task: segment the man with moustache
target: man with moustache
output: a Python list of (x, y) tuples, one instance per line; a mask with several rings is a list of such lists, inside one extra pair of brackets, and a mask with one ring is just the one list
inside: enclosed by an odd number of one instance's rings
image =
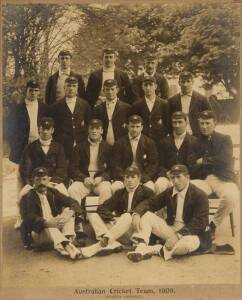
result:
[(46, 88), (45, 101), (48, 105), (50, 105), (62, 99), (65, 95), (65, 80), (69, 77), (76, 77), (78, 82), (78, 85), (77, 96), (81, 98), (85, 99), (86, 96), (85, 91), (85, 87), (84, 82), (82, 76), (78, 74), (73, 72), (71, 69), (71, 65), (72, 55), (70, 51), (66, 50), (61, 50), (58, 55), (59, 70), (57, 72), (50, 76), (47, 82)]
[(73, 200), (73, 199), (62, 194), (55, 189), (49, 188), (49, 179), (47, 170), (41, 166), (33, 170), (33, 184), (34, 188), (24, 195), (20, 203), (20, 210), (23, 221), (21, 227), (30, 234), (34, 247), (43, 247), (50, 243), (53, 243), (54, 249), (62, 255), (70, 257), (72, 259), (78, 259), (81, 255), (79, 250), (74, 246), (72, 242), (75, 236), (74, 227), (74, 217), (75, 213), (81, 214), (82, 210), (77, 201)]

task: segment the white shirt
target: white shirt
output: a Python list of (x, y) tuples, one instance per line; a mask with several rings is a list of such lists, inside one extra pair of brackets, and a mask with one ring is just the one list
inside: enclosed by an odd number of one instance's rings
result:
[(186, 95), (181, 94), (181, 100), (182, 112), (183, 112), (188, 116), (187, 121), (188, 121), (187, 124), (187, 132), (191, 134), (192, 134), (192, 131), (190, 126), (189, 117), (189, 112), (191, 100), (192, 94), (191, 92), (190, 94)]
[(156, 97), (155, 95), (153, 99), (148, 99), (146, 96), (145, 99), (146, 103), (150, 112), (152, 111), (155, 101)]
[(172, 197), (176, 195), (177, 195), (177, 204), (176, 215), (175, 222), (179, 222), (184, 223), (183, 217), (183, 213), (184, 203), (185, 198), (189, 185), (189, 181), (182, 191), (177, 191), (175, 187), (173, 189)]
[(173, 133), (174, 137), (174, 141), (177, 148), (179, 150), (184, 140), (186, 135), (186, 130), (183, 134), (179, 135), (177, 135), (174, 131)]
[(47, 154), (48, 150), (49, 150), (52, 139), (47, 140), (43, 140), (40, 138), (39, 138), (41, 146), (42, 149), (45, 154)]
[(25, 99), (26, 107), (27, 109), (30, 122), (29, 136), (28, 143), (30, 143), (38, 139), (39, 137), (37, 122), (38, 116), (38, 101), (30, 101), (27, 99)]
[(76, 101), (76, 97), (72, 97), (74, 98), (66, 98), (66, 103), (72, 114), (73, 114), (75, 107)]
[(90, 159), (89, 163), (88, 170), (90, 177), (94, 177), (95, 173), (98, 171), (98, 167), (97, 163), (99, 147), (101, 140), (95, 143), (93, 142), (88, 138), (88, 140), (90, 144)]
[(132, 138), (130, 134), (128, 134), (130, 142), (133, 155), (133, 164), (136, 164), (136, 156), (137, 148), (141, 134), (135, 138)]
[(127, 212), (130, 212), (132, 204), (133, 197), (136, 190), (139, 185), (137, 185), (132, 191), (128, 191), (127, 189), (128, 195), (128, 205)]
[(107, 68), (103, 67), (102, 78), (102, 85), (103, 87), (103, 82), (104, 84), (105, 80), (114, 79), (114, 72), (115, 66), (111, 67), (113, 68)]
[(56, 89), (56, 97), (57, 101), (64, 97), (65, 95), (64, 84), (65, 86), (65, 81), (70, 75), (70, 68), (66, 70), (59, 70), (57, 82)]
[(117, 102), (117, 98), (111, 101), (106, 101), (106, 108), (109, 121), (113, 120), (112, 119), (113, 113)]
[(40, 193), (36, 192), (39, 197), (41, 205), (42, 210), (43, 218), (47, 220), (52, 218), (53, 217), (49, 203), (47, 199), (47, 197), (45, 193)]

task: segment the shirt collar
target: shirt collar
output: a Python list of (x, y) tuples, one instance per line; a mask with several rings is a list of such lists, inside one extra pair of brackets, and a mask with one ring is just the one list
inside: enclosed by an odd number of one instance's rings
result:
[(101, 142), (102, 140), (102, 136), (99, 141), (95, 142), (91, 141), (89, 137), (88, 136), (88, 141), (90, 144), (90, 145), (94, 146), (98, 146)]
[(185, 198), (187, 191), (189, 187), (189, 182), (188, 182), (184, 189), (182, 191), (178, 191), (174, 186), (173, 189), (172, 197), (178, 194), (182, 196), (184, 198)]
[(118, 100), (117, 98), (115, 99), (110, 102), (111, 101), (106, 101), (106, 104), (107, 106), (112, 105), (116, 105), (116, 104)]
[(145, 95), (145, 99), (147, 102), (151, 102), (154, 103), (156, 99), (156, 95), (155, 94), (153, 99), (148, 99)]
[(39, 139), (42, 146), (49, 146), (51, 144), (52, 138), (48, 140), (42, 140), (40, 137)]
[(65, 70), (61, 70), (60, 68), (59, 72), (59, 76), (64, 75), (70, 76), (70, 72), (71, 72), (70, 68), (69, 68)]
[(115, 68), (115, 66), (111, 67), (112, 68), (107, 68), (103, 66), (103, 72), (114, 72)]
[(184, 139), (187, 133), (186, 130), (184, 133), (180, 135), (177, 135), (173, 130), (173, 135), (175, 139)]
[(28, 106), (35, 105), (37, 105), (38, 101), (37, 100), (33, 101), (31, 101), (26, 98), (25, 100), (25, 104)]
[(76, 96), (72, 98), (67, 98), (66, 96), (66, 103), (75, 103), (76, 101)]
[(139, 141), (139, 140), (141, 136), (141, 134), (135, 138), (133, 138), (128, 132), (129, 140), (132, 141)]
[(192, 90), (191, 92), (187, 94), (183, 94), (181, 91), (181, 95), (182, 97), (185, 96), (191, 97), (192, 95)]

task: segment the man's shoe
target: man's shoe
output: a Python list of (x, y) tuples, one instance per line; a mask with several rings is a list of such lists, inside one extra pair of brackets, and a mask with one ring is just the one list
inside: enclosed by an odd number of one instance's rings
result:
[(69, 254), (70, 258), (74, 260), (76, 259), (80, 259), (82, 256), (82, 255), (81, 251), (76, 248), (72, 243), (68, 243), (65, 247), (66, 252)]
[(60, 244), (59, 244), (54, 247), (56, 251), (57, 250), (62, 256), (69, 256), (69, 254), (65, 248)]
[(162, 246), (158, 244), (157, 245), (147, 246), (146, 244), (142, 243), (140, 243), (136, 248), (136, 250), (132, 252), (128, 252), (127, 256), (129, 260), (130, 260), (133, 262), (138, 262), (142, 260), (150, 259), (153, 255), (157, 255), (160, 256), (160, 253)]
[(213, 222), (210, 222), (209, 227), (210, 227), (211, 239), (212, 241), (215, 240), (215, 236), (216, 226)]
[(18, 216), (15, 224), (14, 225), (14, 229), (18, 230), (20, 227), (22, 223), (22, 220), (20, 216)]
[(118, 253), (122, 251), (123, 249), (123, 247), (119, 242), (115, 241), (109, 244), (105, 247), (101, 247), (103, 248), (99, 251), (98, 251), (96, 255), (99, 256), (104, 256), (109, 255), (113, 253)]

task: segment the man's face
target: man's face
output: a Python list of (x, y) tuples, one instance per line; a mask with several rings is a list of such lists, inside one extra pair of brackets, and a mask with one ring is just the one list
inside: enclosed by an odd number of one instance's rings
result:
[(26, 93), (26, 98), (30, 101), (37, 101), (38, 97), (39, 97), (40, 89), (38, 88), (28, 87)]
[(140, 176), (136, 175), (125, 175), (124, 178), (124, 185), (127, 190), (130, 191), (134, 190), (136, 188), (140, 182)]
[(184, 118), (173, 118), (172, 121), (172, 126), (175, 133), (175, 134), (180, 135), (182, 135), (184, 132), (185, 134), (187, 123)]
[(142, 87), (144, 91), (145, 96), (148, 97), (153, 97), (155, 96), (155, 92), (157, 87), (157, 84), (156, 83), (147, 81), (148, 82), (143, 82), (142, 85)]
[(169, 175), (169, 179), (170, 179), (173, 185), (178, 191), (182, 191), (186, 186), (189, 180), (189, 176), (188, 174), (184, 174), (180, 173), (181, 174), (173, 174)]
[(118, 90), (117, 86), (113, 85), (115, 86), (105, 86), (103, 87), (103, 91), (106, 97), (107, 101), (112, 101), (116, 99), (117, 98)]
[(90, 140), (94, 142), (99, 141), (103, 132), (103, 128), (100, 126), (89, 126), (88, 131), (89, 136)]
[(147, 74), (151, 75), (156, 71), (157, 65), (157, 61), (155, 60), (148, 60), (146, 61), (145, 62), (145, 69)]
[(34, 188), (35, 188), (37, 192), (41, 193), (45, 193), (47, 191), (47, 187), (50, 181), (49, 182), (49, 178), (46, 174), (45, 176), (35, 176), (33, 180), (34, 184)]
[(205, 136), (210, 136), (214, 132), (216, 125), (216, 124), (215, 120), (211, 118), (212, 119), (203, 119), (199, 118), (198, 121), (199, 119), (199, 126), (201, 134)]
[(186, 94), (190, 94), (192, 92), (193, 80), (192, 78), (188, 79), (181, 78), (179, 79), (179, 83), (181, 90), (181, 92), (186, 95)]
[(104, 52), (103, 59), (103, 66), (107, 68), (109, 68), (114, 67), (116, 59), (116, 57), (114, 53), (109, 53), (111, 54), (105, 53)]
[(132, 138), (134, 138), (138, 137), (141, 133), (143, 129), (143, 127), (142, 123), (133, 123), (129, 122), (128, 126), (126, 127), (128, 127), (128, 131)]
[(43, 128), (41, 125), (39, 128), (39, 134), (41, 139), (45, 141), (46, 140), (50, 140), (52, 137), (54, 130), (54, 128), (53, 127), (49, 128)]
[(76, 96), (77, 94), (78, 88), (78, 84), (76, 83), (72, 83), (68, 82), (70, 83), (65, 83), (65, 94), (67, 98), (72, 98)]
[(60, 67), (61, 70), (69, 69), (71, 64), (71, 57), (68, 55), (62, 55), (64, 56), (59, 56), (58, 60)]

